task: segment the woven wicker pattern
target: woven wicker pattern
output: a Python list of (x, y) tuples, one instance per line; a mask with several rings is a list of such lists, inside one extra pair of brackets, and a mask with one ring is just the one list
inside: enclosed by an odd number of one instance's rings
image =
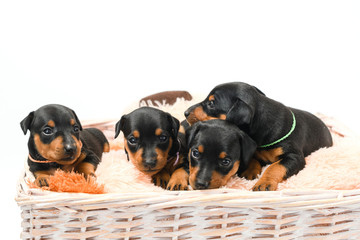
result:
[(17, 201), (22, 210), (23, 228), (21, 239), (156, 239), (285, 239), (360, 239), (360, 190), (348, 191), (319, 191), (301, 192), (297, 191), (271, 192), (252, 192), (232, 190), (178, 191), (161, 194), (148, 192), (142, 193), (92, 195), (85, 194), (47, 193), (34, 189), (28, 189), (25, 182), (20, 182)]

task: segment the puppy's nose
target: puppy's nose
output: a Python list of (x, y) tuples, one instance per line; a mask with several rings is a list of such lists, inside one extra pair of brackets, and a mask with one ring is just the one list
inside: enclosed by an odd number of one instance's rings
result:
[(145, 159), (143, 162), (144, 167), (147, 168), (153, 168), (155, 167), (157, 162), (156, 163), (156, 159), (150, 158), (152, 159)]
[(207, 189), (209, 186), (209, 182), (198, 180), (197, 180), (195, 184), (196, 189), (200, 189), (199, 190), (203, 189)]
[(64, 149), (65, 153), (70, 154), (74, 153), (76, 149), (76, 147), (74, 145), (68, 144), (64, 146)]
[(187, 118), (190, 114), (190, 113), (187, 109), (184, 113), (185, 117)]

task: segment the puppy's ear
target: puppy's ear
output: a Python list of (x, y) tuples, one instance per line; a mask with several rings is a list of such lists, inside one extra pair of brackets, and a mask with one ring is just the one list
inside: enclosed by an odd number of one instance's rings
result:
[(127, 115), (123, 115), (120, 120), (116, 123), (115, 128), (115, 138), (117, 138), (117, 137), (120, 133), (120, 131), (124, 131), (124, 128), (127, 117)]
[(239, 130), (238, 132), (239, 140), (241, 148), (241, 159), (242, 163), (246, 166), (248, 166), (249, 163), (255, 152), (257, 148), (257, 146), (256, 142), (245, 133), (243, 131)]
[(20, 123), (21, 128), (24, 133), (25, 136), (26, 134), (28, 129), (30, 129), (30, 126), (33, 120), (34, 116), (34, 111), (33, 111), (29, 113), (28, 116), (23, 119)]
[(76, 122), (78, 125), (81, 131), (83, 130), (81, 123), (76, 114), (75, 111), (71, 110), (75, 118)]
[(179, 120), (171, 115), (172, 114), (167, 113), (167, 118), (171, 126), (171, 134), (172, 134), (174, 139), (176, 139), (178, 135), (179, 127), (180, 129), (180, 124)]
[(238, 126), (248, 126), (251, 122), (253, 118), (254, 114), (254, 111), (252, 107), (240, 99), (238, 97), (235, 102), (232, 106), (228, 112), (226, 116), (226, 120), (233, 123)]

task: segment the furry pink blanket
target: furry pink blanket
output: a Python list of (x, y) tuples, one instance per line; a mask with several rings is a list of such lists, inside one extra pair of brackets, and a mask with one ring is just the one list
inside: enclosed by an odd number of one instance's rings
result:
[[(296, 175), (279, 184), (278, 190), (347, 190), (360, 188), (360, 137), (353, 134), (350, 130), (334, 119), (322, 115), (318, 115), (326, 124), (332, 133), (334, 144), (331, 148), (321, 149), (313, 153), (306, 158), (306, 167)], [(151, 179), (140, 172), (128, 161), (123, 149), (123, 137), (121, 134), (117, 139), (111, 141), (112, 151), (103, 155), (103, 159), (96, 172), (98, 177), (97, 181), (105, 186), (105, 191), (110, 193), (156, 191), (160, 192), (165, 190), (155, 186), (151, 183)], [(172, 106), (165, 104), (157, 107), (172, 114), (180, 120), (183, 120), (183, 110), (199, 100), (195, 98), (191, 101), (185, 101), (180, 99)], [(250, 181), (236, 176), (223, 188), (233, 188), (247, 191), (251, 189), (258, 179)], [(110, 139), (114, 133), (111, 128), (108, 133)], [(263, 172), (267, 168), (263, 167)]]

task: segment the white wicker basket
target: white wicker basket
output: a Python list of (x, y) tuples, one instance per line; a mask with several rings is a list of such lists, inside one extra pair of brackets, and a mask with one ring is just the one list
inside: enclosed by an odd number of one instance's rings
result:
[(360, 239), (360, 190), (348, 191), (312, 191), (252, 192), (232, 190), (178, 191), (173, 192), (169, 191), (162, 194), (149, 192), (122, 194), (107, 194), (95, 195), (75, 193), (47, 193), (36, 190), (29, 191), (35, 195), (30, 195), (25, 182), (20, 182), (17, 201), (22, 210), (22, 239), (169, 239), (173, 240), (182, 239), (352, 239)]
[[(321, 239), (360, 239), (360, 190), (328, 190), (256, 192), (227, 189), (222, 189), (198, 191), (175, 191), (128, 193), (112, 193), (96, 195), (79, 193), (58, 193), (29, 188), (26, 182), (28, 172), (24, 171), (24, 175), (20, 178), (16, 200), (22, 211), (22, 239), (122, 239), (126, 240), (145, 239), (167, 239), (171, 240), (190, 239)], [(113, 135), (113, 123), (109, 121), (100, 123), (87, 124), (87, 126), (95, 126)]]

